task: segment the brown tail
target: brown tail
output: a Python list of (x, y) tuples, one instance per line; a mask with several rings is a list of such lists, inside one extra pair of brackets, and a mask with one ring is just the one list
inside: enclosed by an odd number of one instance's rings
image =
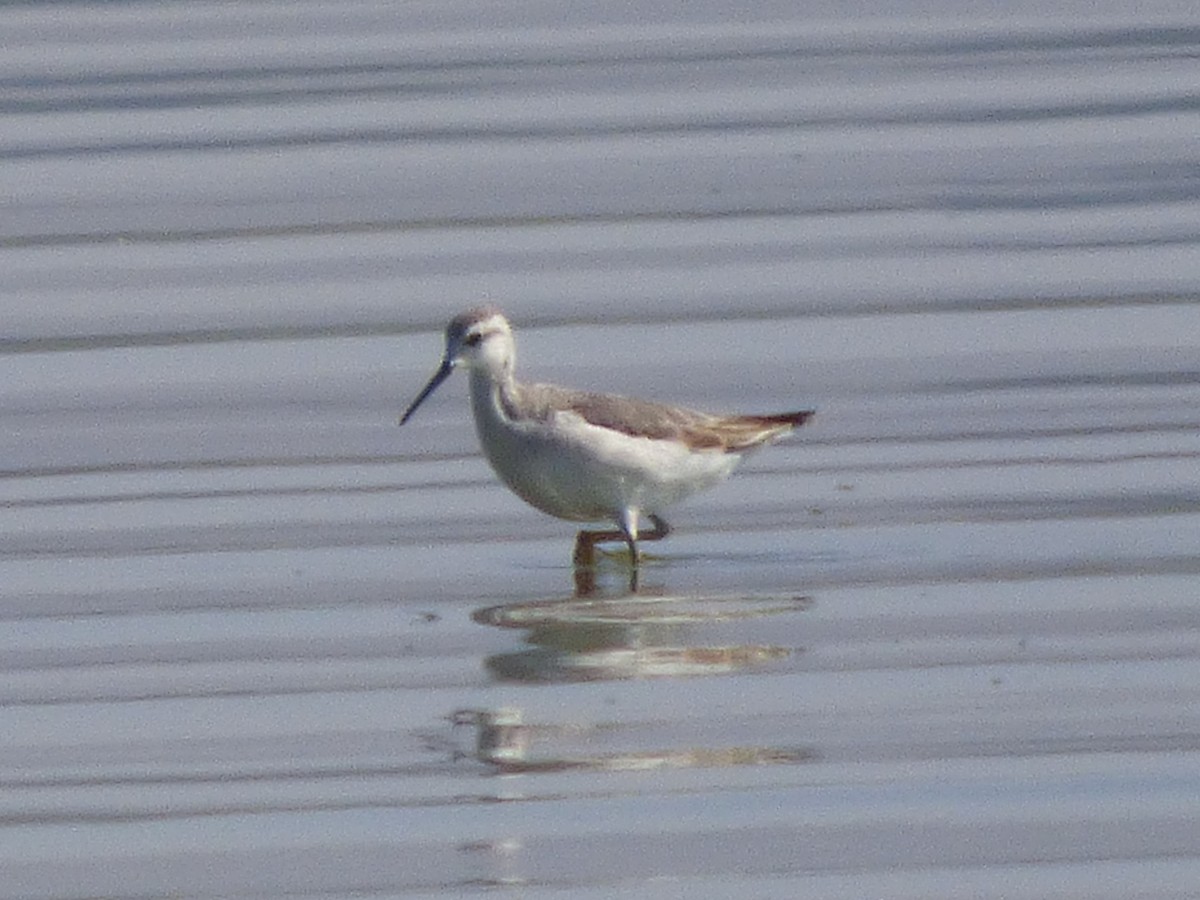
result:
[(726, 452), (738, 452), (751, 449), (784, 436), (794, 428), (802, 424), (815, 413), (811, 410), (790, 413), (763, 415), (749, 415), (729, 417), (713, 430), (719, 435), (719, 446)]
[(748, 417), (760, 420), (765, 423), (789, 424), (793, 427), (798, 427), (802, 425), (815, 414), (815, 410), (802, 411), (776, 414), (759, 415)]

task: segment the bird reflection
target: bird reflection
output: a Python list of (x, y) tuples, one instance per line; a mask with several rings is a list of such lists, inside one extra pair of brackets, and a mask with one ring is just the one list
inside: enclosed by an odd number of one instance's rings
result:
[(649, 677), (725, 674), (763, 665), (787, 657), (797, 649), (767, 644), (718, 644), (699, 640), (702, 627), (742, 619), (803, 611), (811, 606), (811, 599), (801, 596), (703, 596), (638, 594), (615, 597), (580, 597), (500, 605), (477, 610), (472, 617), (481, 624), (525, 630), (525, 649), (491, 656), (484, 663), (497, 680), (546, 683)]
[[(454, 726), (472, 726), (476, 729), (473, 750), (456, 753), (459, 758), (470, 757), (493, 768), (499, 774), (528, 774), (582, 769), (597, 771), (625, 771), (664, 768), (704, 767), (798, 763), (816, 760), (817, 753), (809, 747), (757, 747), (751, 746), (693, 747), (629, 751), (589, 752), (586, 745), (596, 727), (526, 723), (520, 708), (504, 707), (497, 709), (462, 709), (451, 715)], [(562, 746), (573, 739), (579, 746), (573, 749)], [(541, 752), (537, 752), (539, 744), (545, 745)]]
[[(802, 650), (770, 644), (723, 643), (701, 639), (744, 620), (801, 613), (813, 607), (811, 598), (798, 595), (679, 595), (643, 593), (608, 597), (597, 595), (505, 604), (477, 609), (471, 618), (483, 625), (525, 631), (525, 648), (488, 657), (485, 665), (497, 682), (547, 683), (731, 674), (768, 666)], [(729, 745), (729, 729), (723, 726), (714, 746), (694, 745), (652, 749), (615, 749), (608, 745), (623, 735), (619, 724), (530, 722), (520, 707), (508, 706), (458, 710), (450, 716), (454, 726), (474, 728), (474, 744), (456, 754), (491, 766), (496, 772), (510, 774), (582, 768), (603, 770), (780, 763), (809, 760), (815, 755), (809, 747)], [(677, 723), (660, 722), (664, 735), (677, 734)]]

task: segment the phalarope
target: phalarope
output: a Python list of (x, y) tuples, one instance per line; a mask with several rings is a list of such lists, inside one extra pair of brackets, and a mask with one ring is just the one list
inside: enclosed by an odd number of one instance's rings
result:
[[(638, 541), (660, 540), (670, 531), (660, 510), (726, 478), (744, 454), (785, 435), (814, 415), (812, 410), (766, 415), (719, 416), (623, 396), (577, 391), (549, 384), (523, 384), (514, 379), (515, 343), (509, 322), (496, 306), (469, 309), (452, 319), (445, 331), (445, 351), (439, 367), (399, 420), (403, 426), (422, 403), (459, 365), (468, 369), (471, 404), (480, 444), (493, 469), (508, 487), (533, 507), (561, 519), (579, 522), (613, 521), (618, 530), (579, 531), (573, 557), (576, 566), (591, 566), (596, 543), (622, 541), (629, 547), (635, 574), (639, 562)], [(638, 530), (642, 515), (651, 522), (653, 530)]]

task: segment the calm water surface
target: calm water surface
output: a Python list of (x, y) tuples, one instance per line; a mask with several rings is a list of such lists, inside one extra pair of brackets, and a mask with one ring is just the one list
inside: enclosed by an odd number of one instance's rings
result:
[[(1185, 898), (1200, 884), (1200, 74), (1200, 16), (1190, 3), (1057, 3), (994, 10), (953, 4), (758, 6), (750, 18), (721, 4), (595, 6), (565, 13), (558, 4), (20, 4), (0, 11), (0, 203), (0, 416), (0, 898), (532, 896), (540, 897)], [(402, 431), (395, 419), (437, 364), (444, 321), (487, 297), (514, 319), (525, 376), (726, 410), (820, 409), (811, 427), (748, 461), (731, 481), (676, 510), (633, 598), (618, 559), (604, 561), (594, 595), (578, 597), (569, 564), (572, 528), (529, 509), (499, 486), (477, 451), (461, 378), (448, 383)]]

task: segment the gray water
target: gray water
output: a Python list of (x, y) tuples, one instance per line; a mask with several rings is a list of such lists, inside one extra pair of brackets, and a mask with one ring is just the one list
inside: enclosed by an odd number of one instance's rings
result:
[[(447, 897), (1183, 898), (1200, 882), (1200, 21), (1193, 3), (907, 4), (659, 4), (247, 4), (19, 4), (0, 9), (0, 417), (0, 898)], [(402, 430), (395, 419), (436, 366), (445, 321), (486, 298), (514, 320), (523, 376), (720, 410), (820, 410), (812, 425), (748, 460), (730, 481), (676, 509), (631, 598), (620, 558), (603, 560), (594, 596), (575, 595), (569, 526), (526, 507), (498, 483), (477, 451), (461, 378), (447, 383)]]

